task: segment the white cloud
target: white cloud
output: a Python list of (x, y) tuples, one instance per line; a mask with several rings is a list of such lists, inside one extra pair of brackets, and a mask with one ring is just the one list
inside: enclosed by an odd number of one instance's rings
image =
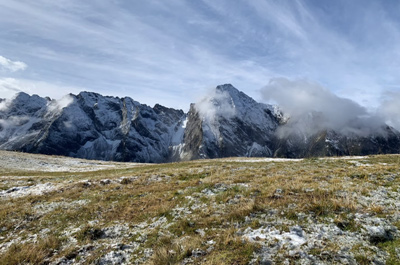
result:
[(0, 55), (0, 64), (1, 68), (12, 72), (22, 71), (26, 69), (27, 67), (27, 66), (24, 62), (18, 61), (13, 61)]
[(73, 97), (68, 94), (68, 95), (63, 96), (61, 99), (54, 101), (53, 100), (49, 106), (48, 105), (48, 110), (51, 111), (59, 111), (68, 106), (72, 103), (73, 103), (74, 99)]
[(368, 135), (371, 133), (379, 132), (384, 122), (374, 114), (369, 113), (366, 109), (350, 99), (339, 97), (327, 89), (315, 83), (305, 80), (290, 80), (283, 78), (272, 79), (268, 85), (262, 89), (262, 94), (266, 100), (272, 100), (276, 102), (290, 118), (288, 122), (281, 132), (284, 136), (294, 130), (307, 134), (313, 134), (326, 129), (331, 129), (346, 134)]
[[(34, 1), (23, 0), (19, 1), (0, 1), (0, 46), (4, 54), (15, 54), (29, 63), (29, 71), (23, 72), (25, 79), (41, 80), (49, 84), (61, 84), (81, 87), (104, 94), (132, 97), (142, 103), (151, 104), (159, 103), (173, 107), (187, 108), (199, 89), (225, 83), (232, 83), (251, 96), (256, 97), (255, 90), (262, 86), (271, 76), (302, 77), (316, 81), (331, 89), (366, 105), (376, 100), (375, 91), (400, 82), (400, 50), (397, 44), (400, 40), (400, 33), (397, 15), (391, 16), (387, 13), (396, 9), (387, 7), (387, 1), (335, 1), (329, 2), (294, 0), (271, 1), (259, 0), (250, 1), (208, 0), (199, 1), (159, 0), (141, 2), (135, 1), (95, 1), (88, 3), (76, 0), (60, 1), (40, 0)], [(40, 85), (34, 93), (47, 94)], [(61, 90), (55, 97), (61, 97), (65, 90)]]
[(385, 93), (384, 93), (380, 107), (378, 109), (378, 113), (388, 124), (389, 125), (394, 127), (398, 130), (400, 130), (400, 92), (397, 92), (389, 91)]
[(211, 123), (212, 124), (216, 122), (215, 118), (218, 116), (222, 116), (226, 118), (230, 118), (234, 116), (236, 111), (233, 105), (232, 100), (228, 92), (213, 88), (209, 90), (205, 97), (198, 101), (195, 106), (207, 123)]

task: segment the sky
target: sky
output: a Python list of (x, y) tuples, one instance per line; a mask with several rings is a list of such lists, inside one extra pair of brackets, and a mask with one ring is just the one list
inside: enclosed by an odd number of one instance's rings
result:
[(386, 110), (390, 112), (399, 108), (389, 99), (400, 96), (400, 0), (337, 0), (333, 1), (323, 0), (167, 0), (85, 0), (0, 0), (0, 98), (8, 97), (19, 91), (58, 99), (69, 93), (77, 94), (81, 91), (92, 91), (111, 96), (128, 96), (140, 102), (151, 106), (156, 103), (185, 110), (210, 88), (222, 84), (229, 83), (259, 101), (266, 100), (261, 89), (277, 78), (284, 78), (291, 81), (300, 80), (320, 86), (337, 96), (350, 99), (367, 108), (382, 108), (382, 102), (388, 102)]

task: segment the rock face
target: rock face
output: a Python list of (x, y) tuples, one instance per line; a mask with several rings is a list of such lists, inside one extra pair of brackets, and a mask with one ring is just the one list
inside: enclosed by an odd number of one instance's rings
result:
[(386, 125), (382, 124), (378, 131), (375, 131), (366, 135), (358, 135), (354, 133), (350, 134), (341, 134), (332, 130), (322, 130), (311, 135), (305, 135), (297, 131), (293, 132), (287, 136), (277, 140), (274, 156), (279, 157), (297, 158), (306, 157), (337, 156), (372, 155), (373, 154), (390, 154), (399, 153), (400, 149), (400, 133), (393, 128)]
[(146, 162), (165, 162), (169, 157), (171, 147), (180, 143), (183, 133), (181, 126), (185, 116), (184, 111), (171, 109), (157, 105), (153, 108), (139, 103), (129, 98), (104, 97), (95, 93), (82, 92), (78, 95), (69, 95), (58, 101), (52, 101), (35, 96), (30, 96), (21, 92), (14, 100), (5, 104), (0, 112), (0, 149), (17, 150), (26, 152), (70, 156), (82, 158), (105, 160)]
[(282, 121), (283, 117), (276, 107), (256, 102), (254, 99), (239, 91), (231, 85), (222, 85), (217, 87), (211, 96), (196, 104), (192, 104), (188, 115), (188, 119), (183, 142), (183, 146), (182, 159), (215, 158), (221, 157), (240, 156), (255, 157), (272, 156), (275, 137), (274, 132)]
[(0, 149), (75, 157), (91, 159), (140, 162), (165, 162), (207, 158), (239, 156), (254, 157), (297, 157), (376, 154), (381, 153), (400, 153), (400, 132), (382, 123), (379, 130), (360, 136), (356, 134), (345, 134), (332, 130), (322, 129), (310, 135), (297, 129), (281, 135), (280, 130), (286, 126), (287, 119), (277, 107), (260, 103), (230, 85), (220, 85), (201, 101), (191, 105), (187, 114), (180, 110), (171, 109), (157, 104), (153, 108), (135, 101), (130, 98), (106, 97), (95, 93), (83, 92), (77, 95), (70, 94), (57, 101), (21, 93), (11, 100), (0, 100)]

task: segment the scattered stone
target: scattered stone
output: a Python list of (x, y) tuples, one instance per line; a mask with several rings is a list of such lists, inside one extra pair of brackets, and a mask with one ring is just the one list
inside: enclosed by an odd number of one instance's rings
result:
[(131, 183), (138, 179), (138, 177), (136, 176), (132, 176), (134, 177), (119, 177), (121, 178), (117, 179), (117, 182), (123, 185), (126, 185)]
[(189, 257), (190, 258), (186, 258), (179, 264), (183, 265), (192, 264), (194, 263), (194, 260), (193, 259)]
[(116, 226), (108, 227), (102, 230), (103, 236), (103, 238), (112, 238), (123, 237), (124, 235), (128, 235), (129, 227), (125, 225), (114, 225)]
[(260, 265), (273, 265), (274, 263), (269, 259), (264, 259), (260, 261)]
[(365, 225), (367, 226), (364, 226), (367, 231), (369, 238), (370, 242), (375, 244), (377, 243), (389, 241), (393, 240), (396, 233), (397, 233), (397, 229), (393, 226), (371, 226)]
[(100, 259), (98, 262), (99, 265), (110, 265), (125, 264), (126, 260), (126, 255), (124, 252), (120, 251), (111, 251), (101, 258)]
[(78, 200), (70, 202), (63, 201), (47, 203), (43, 203), (34, 205), (33, 208), (37, 214), (43, 215), (53, 211), (59, 208), (68, 209), (73, 208), (75, 209), (82, 206), (87, 204), (90, 201), (86, 200)]
[(201, 257), (207, 255), (207, 252), (202, 250), (198, 248), (193, 250), (192, 251), (191, 256), (195, 258)]
[(167, 180), (170, 180), (171, 178), (171, 176), (165, 175), (153, 175), (147, 179), (150, 182), (159, 182)]
[(79, 183), (83, 186), (81, 187), (87, 188), (91, 186), (92, 184), (93, 183), (89, 180), (83, 180)]
[(194, 231), (198, 234), (200, 234), (201, 237), (204, 237), (205, 236), (205, 232), (204, 229), (198, 229)]
[(243, 197), (242, 195), (235, 195), (234, 198), (229, 200), (228, 203), (228, 204), (232, 205), (233, 204), (239, 204), (241, 200)]
[(102, 179), (104, 180), (100, 180), (100, 184), (105, 185), (111, 184), (111, 180), (109, 179)]
[(222, 192), (228, 190), (228, 186), (226, 184), (222, 183), (218, 183), (214, 185), (214, 191), (218, 192)]
[(212, 196), (216, 194), (211, 190), (209, 189), (204, 189), (203, 191), (202, 189), (202, 193), (208, 196)]

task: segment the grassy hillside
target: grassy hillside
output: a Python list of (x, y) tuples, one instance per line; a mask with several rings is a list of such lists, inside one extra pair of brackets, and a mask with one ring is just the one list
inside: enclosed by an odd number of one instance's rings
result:
[(400, 254), (399, 230), (400, 226), (400, 155), (294, 160), (264, 159), (230, 159), (208, 160), (166, 164), (125, 164), (78, 160), (73, 163), (67, 159), (7, 152), (1, 152), (0, 164), (0, 264), (7, 264), (199, 264), (399, 264)]

